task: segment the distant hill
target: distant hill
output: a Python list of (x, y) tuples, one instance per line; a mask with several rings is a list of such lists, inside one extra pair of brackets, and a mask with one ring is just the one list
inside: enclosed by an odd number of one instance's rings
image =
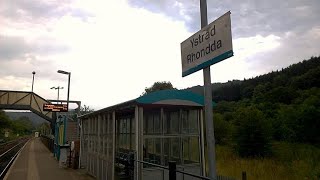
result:
[(20, 112), (6, 111), (6, 115), (8, 115), (12, 120), (16, 120), (20, 117), (24, 116), (29, 118), (32, 122), (34, 125), (35, 126), (39, 125), (44, 122), (49, 122), (47, 121), (46, 120), (31, 112)]
[[(289, 87), (295, 90), (303, 90), (308, 89), (312, 87), (320, 87), (320, 57), (312, 57), (308, 60), (304, 60), (296, 64), (290, 65), (290, 66), (279, 71), (275, 71), (249, 79), (241, 80), (235, 80), (224, 83), (213, 83), (212, 85), (213, 101), (217, 102), (222, 101), (238, 101), (244, 99), (250, 99), (254, 94), (254, 90), (259, 84), (263, 90), (267, 92), (278, 87)], [(198, 94), (203, 95), (203, 86), (196, 86), (185, 89), (193, 92)]]
[[(249, 152), (248, 148), (253, 147), (262, 142), (267, 142), (270, 140), (300, 143), (309, 143), (320, 147), (320, 56), (318, 57), (312, 57), (299, 63), (293, 64), (288, 67), (249, 79), (241, 80), (235, 80), (224, 83), (217, 83), (213, 84), (213, 99), (217, 104), (213, 110), (214, 116), (216, 142), (221, 144), (226, 143), (232, 144), (237, 143), (238, 153)], [(203, 86), (196, 86), (186, 89), (203, 95)], [(269, 150), (265, 149), (257, 152), (266, 152)], [(263, 147), (268, 147), (268, 143)], [(264, 140), (259, 139), (262, 136)], [(255, 134), (257, 131), (260, 135)], [(254, 143), (250, 140), (257, 141)], [(243, 142), (247, 144), (240, 144)]]

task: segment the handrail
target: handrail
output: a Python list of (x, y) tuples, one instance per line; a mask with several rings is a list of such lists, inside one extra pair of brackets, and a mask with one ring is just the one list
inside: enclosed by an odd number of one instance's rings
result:
[(210, 178), (198, 175), (193, 174), (186, 172), (178, 170), (176, 170), (176, 172), (188, 175), (194, 177), (203, 179), (208, 180), (212, 180)]
[[(174, 163), (174, 168), (172, 169), (168, 167), (156, 164), (150, 163), (145, 161), (135, 160), (133, 158), (133, 161), (137, 161), (137, 162), (149, 165), (156, 167), (158, 167), (164, 169), (169, 170), (169, 179), (171, 179), (170, 176), (170, 174), (174, 173), (178, 173), (176, 172), (183, 174), (191, 176), (197, 178), (207, 180), (211, 180), (210, 178), (198, 175), (192, 174), (187, 172), (181, 171), (176, 169), (175, 166), (176, 162), (172, 162), (170, 163)], [(172, 178), (175, 179), (175, 178), (176, 177)], [(170, 164), (169, 165), (170, 167)]]
[(169, 170), (169, 168), (165, 166), (163, 166), (156, 164), (150, 163), (145, 161), (135, 160), (136, 161), (140, 163), (141, 163), (153, 166), (158, 167), (160, 168)]

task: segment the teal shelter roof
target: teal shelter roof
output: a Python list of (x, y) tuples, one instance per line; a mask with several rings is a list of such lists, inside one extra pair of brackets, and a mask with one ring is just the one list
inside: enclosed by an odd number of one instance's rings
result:
[[(196, 94), (190, 91), (184, 90), (160, 90), (162, 91), (158, 91), (146, 94), (146, 95), (138, 97), (138, 98), (131, 100), (105, 108), (99, 110), (79, 117), (86, 117), (87, 115), (91, 115), (102, 112), (106, 111), (117, 110), (136, 107), (134, 106), (139, 105), (169, 105), (190, 106), (204, 106), (204, 97), (198, 94)], [(216, 105), (213, 101), (213, 107)]]
[(182, 105), (191, 105), (204, 106), (204, 97), (198, 94), (196, 94), (190, 91), (182, 90), (160, 90), (162, 91), (158, 91), (147, 94), (136, 99), (135, 101), (140, 104), (163, 104)]

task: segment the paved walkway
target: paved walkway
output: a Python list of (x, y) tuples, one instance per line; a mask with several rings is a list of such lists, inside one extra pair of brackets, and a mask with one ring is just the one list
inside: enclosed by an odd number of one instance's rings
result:
[(95, 179), (87, 175), (81, 170), (76, 170), (64, 168), (60, 168), (57, 159), (56, 161), (51, 152), (43, 145), (39, 138), (32, 138), (26, 145), (12, 165), (4, 179), (5, 180), (92, 180)]

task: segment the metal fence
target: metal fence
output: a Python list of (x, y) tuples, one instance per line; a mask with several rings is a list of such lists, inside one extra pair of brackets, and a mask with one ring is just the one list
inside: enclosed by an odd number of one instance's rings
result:
[[(128, 179), (133, 180), (135, 179), (135, 175), (134, 168), (135, 161), (143, 165), (143, 167), (155, 167), (167, 172), (162, 174), (168, 174), (168, 177), (163, 176), (163, 180), (175, 180), (180, 179), (184, 180), (188, 179), (197, 180), (211, 180), (210, 178), (191, 173), (177, 169), (177, 167), (176, 162), (172, 161), (168, 161), (168, 167), (144, 161), (136, 160), (136, 159), (133, 154), (129, 154), (126, 156), (122, 156), (121, 159), (118, 159), (118, 163), (122, 163), (124, 166), (124, 176), (122, 176), (127, 178), (121, 178), (124, 179)], [(236, 180), (235, 178), (231, 177), (221, 176), (219, 174), (215, 180)], [(242, 180), (246, 180), (246, 175), (244, 171), (242, 175)], [(178, 178), (177, 174), (181, 174), (184, 176), (178, 176), (181, 178)], [(190, 176), (187, 179), (186, 176)]]
[(53, 153), (54, 151), (54, 139), (48, 136), (44, 135), (40, 135), (41, 140), (44, 145)]

